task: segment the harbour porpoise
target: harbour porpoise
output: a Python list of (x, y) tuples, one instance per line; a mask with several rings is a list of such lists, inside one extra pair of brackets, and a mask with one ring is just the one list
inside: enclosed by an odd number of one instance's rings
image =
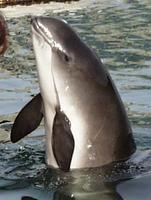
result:
[(102, 166), (110, 163), (116, 161), (124, 160), (130, 157), (136, 148), (130, 124), (124, 106), (117, 90), (109, 73), (99, 58), (80, 38), (67, 22), (59, 19), (48, 17), (36, 17), (32, 19), (32, 33), (33, 45), (36, 58), (40, 89), (40, 93), (33, 98), (19, 113), (14, 122), (11, 133), (11, 141), (16, 142), (37, 128), (44, 116), (46, 135), (46, 157), (48, 166), (54, 168), (60, 168), (61, 170), (68, 171), (71, 169), (92, 168)]

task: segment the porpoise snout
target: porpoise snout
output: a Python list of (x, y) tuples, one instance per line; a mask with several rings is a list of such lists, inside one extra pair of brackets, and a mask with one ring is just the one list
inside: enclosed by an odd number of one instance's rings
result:
[(36, 23), (37, 23), (39, 17), (33, 16), (31, 18), (31, 25), (35, 24)]

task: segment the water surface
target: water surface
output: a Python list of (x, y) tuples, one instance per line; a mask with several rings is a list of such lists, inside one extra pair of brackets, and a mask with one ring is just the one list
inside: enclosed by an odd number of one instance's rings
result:
[[(16, 185), (9, 180), (24, 180), (35, 177), (37, 173), (41, 173), (45, 168), (44, 154), (44, 128), (42, 123), (39, 129), (29, 136), (17, 144), (11, 144), (9, 141), (10, 128), (17, 113), (39, 90), (31, 37), (30, 24), (31, 14), (37, 15), (41, 14), (49, 16), (54, 16), (68, 21), (75, 29), (86, 43), (93, 48), (110, 72), (113, 79), (119, 91), (129, 116), (138, 150), (142, 150), (136, 156), (134, 160), (139, 164), (135, 167), (133, 163), (122, 176), (128, 178), (132, 174), (140, 177), (122, 184), (118, 187), (121, 195), (117, 195), (113, 187), (108, 186), (111, 199), (117, 198), (118, 199), (141, 199), (146, 192), (151, 196), (151, 194), (147, 186), (151, 180), (151, 175), (141, 177), (141, 167), (146, 167), (147, 170), (142, 170), (143, 172), (148, 171), (151, 165), (150, 159), (151, 133), (151, 38), (151, 29), (150, 25), (151, 19), (151, 10), (150, 1), (129, 0), (100, 1), (94, 0), (89, 2), (84, 0), (77, 3), (65, 4), (54, 4), (37, 5), (26, 7), (21, 6), (17, 7), (1, 9), (6, 14), (9, 31), (9, 48), (4, 57), (0, 59), (0, 142), (0, 176), (2, 180), (0, 182), (2, 186)], [(98, 194), (103, 200), (108, 198), (106, 194), (101, 195), (96, 189), (98, 187), (96, 183), (94, 189), (96, 196), (91, 198), (96, 200)], [(131, 192), (131, 187), (141, 191), (142, 196)], [(44, 182), (37, 181), (36, 185), (43, 188)], [(2, 194), (4, 200), (5, 194), (5, 189)], [(71, 192), (71, 187), (66, 190)], [(90, 194), (90, 186), (87, 193)], [(86, 200), (86, 193), (83, 194)], [(121, 177), (118, 173), (117, 177)], [(3, 179), (7, 179), (6, 183)], [(29, 183), (31, 181), (24, 181)], [(103, 187), (99, 185), (99, 188)]]

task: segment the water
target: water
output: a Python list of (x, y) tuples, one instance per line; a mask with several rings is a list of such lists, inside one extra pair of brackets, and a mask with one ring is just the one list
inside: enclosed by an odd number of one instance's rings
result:
[[(0, 59), (0, 142), (0, 186), (1, 190), (0, 195), (0, 199), (9, 198), (16, 200), (21, 199), (21, 196), (29, 196), (39, 199), (61, 199), (62, 195), (71, 197), (73, 193), (77, 199), (105, 199), (144, 200), (143, 196), (147, 194), (146, 199), (148, 200), (151, 195), (150, 189), (151, 173), (149, 173), (151, 165), (150, 147), (151, 145), (151, 102), (151, 29), (150, 25), (151, 19), (151, 8), (149, 0), (144, 1), (134, 0), (117, 0), (111, 1), (105, 0), (89, 1), (83, 0), (78, 3), (65, 4), (55, 3), (43, 5), (36, 5), (28, 7), (9, 7), (2, 9), (7, 18), (9, 33), (9, 48), (4, 57)], [(128, 113), (129, 118), (131, 122), (138, 151), (124, 170), (120, 171), (116, 169), (113, 173), (109, 170), (106, 177), (102, 171), (94, 172), (85, 172), (80, 175), (79, 182), (74, 176), (69, 177), (65, 176), (60, 178), (60, 175), (54, 176), (50, 173), (45, 172), (44, 149), (44, 128), (43, 124), (33, 133), (17, 144), (10, 144), (9, 139), (10, 129), (17, 112), (39, 91), (35, 63), (35, 58), (33, 52), (30, 29), (30, 14), (40, 15), (39, 14), (58, 17), (68, 21), (80, 35), (85, 42), (91, 46), (109, 70), (114, 81), (119, 91)], [(129, 178), (130, 177), (136, 177), (135, 179), (124, 182), (117, 185), (117, 181)], [(111, 183), (100, 185), (100, 179)], [(99, 177), (98, 181), (94, 181), (94, 176)], [(61, 186), (68, 182), (71, 183), (66, 186)], [(59, 185), (59, 191), (55, 190)], [(146, 176), (142, 174), (149, 172)], [(69, 197), (63, 197), (65, 200)], [(70, 178), (74, 177), (74, 181)]]

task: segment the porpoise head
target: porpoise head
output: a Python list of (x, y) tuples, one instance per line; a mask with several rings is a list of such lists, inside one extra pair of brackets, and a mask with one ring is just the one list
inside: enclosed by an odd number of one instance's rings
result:
[[(34, 49), (38, 65), (40, 65), (40, 59), (42, 59), (42, 64), (44, 68), (44, 56), (47, 56), (47, 60), (51, 60), (51, 64), (48, 66), (57, 74), (61, 73), (61, 77), (65, 78), (62, 75), (68, 71), (70, 73), (74, 72), (78, 70), (82, 71), (90, 76), (94, 76), (94, 79), (102, 84), (107, 84), (107, 77), (103, 75), (105, 75), (103, 65), (102, 68), (98, 67), (102, 63), (96, 56), (93, 52), (80, 38), (74, 30), (70, 27), (66, 21), (48, 17), (40, 17), (32, 19), (32, 25), (33, 39)], [(44, 51), (44, 47), (49, 49), (49, 55), (44, 55), (45, 49)], [(92, 66), (96, 65), (96, 67)]]

